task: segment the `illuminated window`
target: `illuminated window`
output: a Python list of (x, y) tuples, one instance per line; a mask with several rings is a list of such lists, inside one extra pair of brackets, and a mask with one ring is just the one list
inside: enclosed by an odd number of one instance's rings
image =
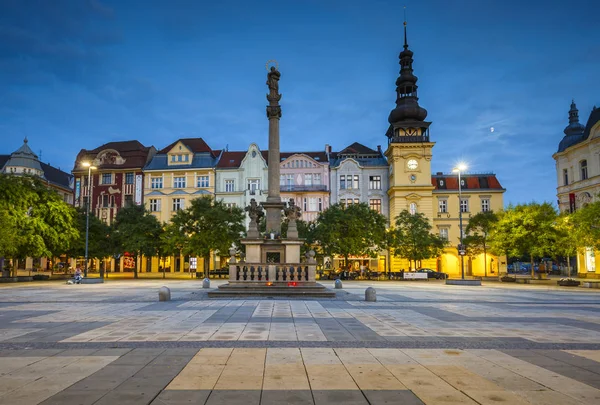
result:
[(371, 209), (379, 213), (381, 213), (381, 199), (372, 199), (369, 201), (369, 205)]

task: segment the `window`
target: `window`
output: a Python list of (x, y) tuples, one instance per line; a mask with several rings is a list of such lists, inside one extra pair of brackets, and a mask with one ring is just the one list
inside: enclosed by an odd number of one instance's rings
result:
[(102, 184), (112, 184), (112, 174), (110, 173), (103, 173), (102, 176)]
[(303, 199), (303, 211), (305, 211), (306, 213), (307, 209), (307, 199), (305, 196)]
[(320, 213), (323, 209), (322, 199), (320, 196), (318, 199), (318, 210)]
[(286, 177), (287, 185), (289, 186), (293, 186), (294, 180), (294, 175), (292, 174), (287, 174)]
[(171, 161), (174, 162), (176, 161), (176, 155), (172, 155), (171, 157)]
[(128, 172), (130, 173), (126, 173), (125, 178), (125, 184), (134, 184), (134, 173), (132, 172)]
[(563, 174), (564, 184), (565, 186), (569, 184), (568, 177), (568, 171), (567, 169), (563, 169)]
[(184, 161), (187, 162), (189, 161), (189, 155), (184, 155)]
[(486, 212), (490, 211), (490, 200), (488, 199), (482, 199), (481, 202), (481, 210), (482, 212)]
[(172, 211), (177, 211), (183, 209), (184, 205), (184, 199), (180, 198), (174, 198), (173, 201)]
[(342, 206), (346, 206), (346, 200), (344, 199), (340, 199), (340, 203)]
[(449, 231), (449, 229), (447, 228), (440, 228), (440, 235), (439, 233), (440, 238), (447, 241), (449, 236), (448, 237)]
[(133, 206), (133, 195), (125, 195), (124, 198), (124, 207), (129, 207)]
[(285, 175), (281, 174), (283, 175), (280, 175), (280, 186), (286, 185), (285, 184)]
[(102, 206), (105, 208), (109, 207), (110, 203), (110, 196), (108, 195), (102, 195)]
[(260, 189), (260, 179), (249, 179), (248, 182), (248, 190), (250, 191), (250, 195), (255, 195)]
[(163, 181), (162, 177), (155, 177), (151, 178), (151, 188), (154, 189), (159, 189), (163, 187)]
[(229, 208), (234, 208), (236, 207), (236, 203), (225, 203), (226, 207)]
[(413, 202), (414, 203), (410, 203), (409, 207), (409, 211), (411, 215), (415, 215), (417, 212), (417, 204)]
[(585, 180), (588, 178), (587, 161), (588, 160), (582, 160), (580, 163), (581, 180)]
[(89, 198), (90, 197), (84, 196), (82, 199), (82, 204), (83, 208), (87, 211), (88, 207), (87, 209)]
[(369, 176), (369, 189), (372, 190), (381, 190), (381, 176)]
[(150, 199), (150, 211), (153, 212), (160, 212), (161, 210), (161, 200), (159, 199)]
[(354, 180), (353, 184), (351, 188), (356, 189), (360, 188), (359, 187), (359, 177), (358, 175), (354, 175)]
[(347, 199), (347, 205), (358, 204), (360, 203), (360, 200), (358, 199)]
[(346, 189), (346, 180), (345, 175), (341, 175), (340, 178), (340, 189), (342, 190)]
[(447, 200), (445, 199), (439, 199), (438, 202), (438, 212), (441, 213), (447, 213)]
[(467, 199), (461, 199), (460, 202), (460, 211), (463, 213), (469, 212), (469, 200)]
[(309, 211), (317, 211), (317, 199), (318, 198), (313, 197), (309, 198)]
[(304, 183), (306, 186), (310, 186), (312, 185), (313, 175), (311, 174), (305, 174), (304, 177)]
[(173, 187), (176, 188), (185, 188), (186, 186), (186, 178), (184, 177), (174, 177), (173, 183)]
[(225, 192), (234, 192), (235, 190), (235, 184), (234, 180), (225, 180)]
[(322, 184), (321, 183), (321, 174), (313, 174), (313, 184), (318, 185)]
[(200, 188), (204, 188), (209, 187), (209, 176), (199, 176), (197, 179), (197, 187)]
[(183, 156), (181, 155), (177, 155), (177, 159), (179, 163), (180, 162), (183, 160)]
[[(369, 201), (369, 205), (371, 209), (379, 213), (381, 213), (381, 199), (372, 199)], [(379, 177), (378, 175), (377, 177)]]

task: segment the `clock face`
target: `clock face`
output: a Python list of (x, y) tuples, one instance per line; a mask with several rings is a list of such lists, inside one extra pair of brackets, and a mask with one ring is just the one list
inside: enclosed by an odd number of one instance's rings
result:
[(414, 170), (417, 169), (418, 165), (418, 162), (416, 160), (412, 159), (407, 162), (407, 166), (410, 170)]

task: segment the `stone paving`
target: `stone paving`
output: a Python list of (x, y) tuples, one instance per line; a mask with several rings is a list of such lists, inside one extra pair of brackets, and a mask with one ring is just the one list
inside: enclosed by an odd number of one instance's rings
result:
[[(66, 285), (62, 283), (34, 283), (0, 286), (0, 404), (135, 404), (170, 405), (193, 404), (493, 404), (600, 404), (600, 291), (492, 283), (479, 287), (446, 286), (441, 282), (346, 282), (337, 298), (328, 300), (242, 299), (208, 299), (200, 281), (146, 280), (142, 281), (112, 281), (103, 285)], [(171, 288), (173, 301), (158, 303), (158, 288), (164, 284)], [(377, 288), (378, 302), (364, 302), (364, 290), (369, 286)]]

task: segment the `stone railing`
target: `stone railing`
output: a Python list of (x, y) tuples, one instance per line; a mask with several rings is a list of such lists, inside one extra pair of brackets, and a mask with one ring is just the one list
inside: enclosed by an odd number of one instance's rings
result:
[(316, 264), (314, 257), (314, 252), (310, 251), (307, 255), (307, 259), (306, 263), (279, 264), (261, 263), (246, 263), (242, 261), (238, 262), (233, 256), (229, 263), (229, 281), (243, 283), (256, 283), (271, 282), (275, 283), (296, 282), (315, 282)]

